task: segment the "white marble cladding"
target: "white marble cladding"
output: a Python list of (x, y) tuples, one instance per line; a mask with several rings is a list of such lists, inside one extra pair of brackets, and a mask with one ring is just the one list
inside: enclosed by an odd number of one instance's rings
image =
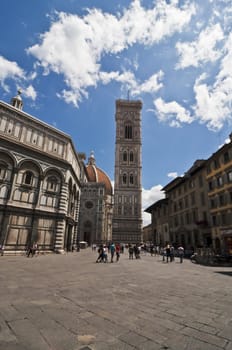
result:
[(3, 134), (4, 136), (29, 147), (46, 153), (52, 156), (60, 158), (69, 162), (72, 166), (78, 178), (80, 177), (80, 166), (78, 158), (72, 142), (70, 136), (47, 124), (40, 121), (24, 112), (17, 110), (12, 106), (0, 101), (0, 134)]
[(68, 140), (65, 142), (54, 134), (52, 133), (52, 129), (48, 131), (47, 129), (41, 130), (41, 125), (37, 125), (34, 123), (30, 123), (27, 121), (23, 120), (19, 117), (10, 115), (5, 113), (1, 113), (0, 118), (0, 133), (2, 133), (6, 136), (16, 140), (18, 142), (32, 146), (37, 148), (42, 151), (50, 153), (62, 158), (65, 158), (66, 145)]

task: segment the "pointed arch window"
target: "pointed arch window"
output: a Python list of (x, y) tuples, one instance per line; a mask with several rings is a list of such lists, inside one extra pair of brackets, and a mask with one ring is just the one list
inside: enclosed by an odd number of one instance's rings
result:
[(26, 171), (24, 175), (23, 182), (25, 185), (32, 185), (33, 179), (33, 173), (30, 171)]
[(123, 161), (126, 162), (127, 160), (127, 152), (125, 150), (123, 153)]
[(133, 151), (130, 151), (129, 159), (131, 163), (132, 162), (134, 161), (134, 156)]
[(129, 180), (130, 184), (134, 184), (134, 179), (133, 174), (130, 174), (130, 176)]
[(125, 139), (132, 139), (132, 125), (125, 125)]
[(123, 179), (123, 184), (126, 184), (127, 182), (127, 176), (124, 172), (123, 176), (122, 181)]

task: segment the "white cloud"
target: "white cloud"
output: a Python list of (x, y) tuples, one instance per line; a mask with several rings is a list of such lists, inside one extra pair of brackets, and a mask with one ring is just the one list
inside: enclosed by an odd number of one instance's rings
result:
[(177, 177), (178, 175), (178, 173), (176, 172), (171, 172), (167, 174), (168, 177), (173, 179)]
[[(104, 55), (111, 54), (116, 55), (136, 43), (146, 45), (150, 45), (158, 42), (164, 38), (172, 35), (176, 32), (181, 32), (183, 28), (190, 20), (195, 11), (194, 5), (188, 3), (182, 8), (178, 7), (177, 1), (171, 1), (169, 5), (164, 1), (158, 0), (153, 8), (147, 9), (142, 7), (139, 0), (134, 0), (129, 8), (121, 15), (115, 16), (101, 11), (97, 9), (88, 10), (87, 15), (82, 18), (76, 15), (67, 14), (62, 12), (58, 14), (56, 20), (52, 23), (49, 31), (40, 36), (41, 42), (27, 49), (28, 53), (33, 55), (38, 59), (37, 67), (42, 67), (45, 75), (53, 72), (63, 75), (67, 88), (57, 94), (58, 96), (64, 98), (66, 102), (71, 103), (77, 106), (83, 97), (87, 97), (86, 89), (89, 87), (94, 87), (103, 80), (102, 75), (100, 62)], [(109, 72), (110, 77), (109, 82), (115, 77), (116, 80), (124, 75), (121, 73)], [(142, 88), (147, 91), (145, 84)], [(158, 88), (154, 85), (153, 90)], [(154, 84), (158, 82), (153, 81)]]
[(151, 221), (151, 216), (149, 213), (145, 213), (144, 210), (154, 203), (160, 199), (164, 198), (165, 195), (164, 194), (161, 190), (162, 190), (163, 186), (159, 185), (157, 185), (147, 190), (143, 188), (142, 191), (142, 206), (143, 222), (143, 226), (144, 226), (148, 225)]
[(176, 67), (183, 69), (190, 66), (198, 67), (200, 63), (205, 62), (211, 61), (212, 62), (218, 59), (222, 54), (220, 49), (216, 49), (217, 43), (222, 41), (224, 37), (220, 24), (216, 24), (208, 27), (199, 34), (198, 40), (191, 42), (183, 42), (185, 43), (177, 42), (176, 46), (179, 56), (179, 62)]
[(166, 1), (158, 0), (156, 2), (156, 6), (148, 10), (142, 7), (139, 0), (134, 0), (132, 3), (130, 8), (124, 14), (121, 20), (124, 30), (127, 43), (130, 45), (138, 42), (146, 45), (150, 45), (158, 42), (165, 37), (173, 35), (176, 32), (180, 32), (186, 24), (188, 24), (192, 16), (196, 11), (194, 4), (188, 4), (182, 8), (178, 7), (178, 1), (171, 1), (169, 5)]
[(101, 72), (99, 73), (99, 77), (101, 81), (103, 84), (107, 84), (111, 82), (112, 81), (116, 81), (128, 85), (128, 87), (132, 87), (135, 88), (136, 84), (136, 82), (135, 77), (133, 73), (129, 71), (126, 71), (122, 73), (118, 72), (113, 72), (113, 71), (108, 73), (106, 72)]
[(23, 89), (23, 94), (27, 97), (31, 98), (34, 102), (35, 98), (36, 100), (37, 94), (33, 86), (31, 85), (30, 85), (25, 89)]
[(142, 93), (149, 93), (156, 92), (163, 87), (163, 84), (159, 81), (161, 81), (164, 75), (165, 74), (161, 71), (159, 71), (159, 72), (153, 75), (147, 80), (143, 83), (139, 85), (139, 83), (132, 91), (132, 95), (136, 96)]
[(0, 57), (0, 83), (4, 90), (8, 92), (9, 91), (9, 87), (6, 85), (5, 80), (10, 79), (16, 80), (25, 78), (24, 77), (24, 71), (20, 68), (16, 62), (13, 62), (8, 60), (1, 56)]
[(153, 101), (156, 108), (157, 114), (158, 119), (163, 122), (168, 122), (170, 126), (176, 127), (180, 127), (182, 123), (188, 123), (188, 124), (192, 123), (193, 119), (190, 114), (191, 113), (175, 101), (170, 102), (166, 103), (162, 98), (159, 98)]
[(231, 121), (232, 119), (231, 113), (232, 101), (232, 68), (231, 64), (232, 60), (232, 34), (230, 34), (225, 44), (224, 49), (225, 54), (220, 64), (219, 71), (218, 75), (216, 76), (214, 84), (208, 85), (203, 81), (207, 78), (205, 75), (201, 75), (196, 81), (194, 87), (196, 102), (196, 104), (194, 108), (196, 116), (201, 123), (206, 123), (207, 127), (211, 130), (220, 130), (225, 122), (226, 121)]

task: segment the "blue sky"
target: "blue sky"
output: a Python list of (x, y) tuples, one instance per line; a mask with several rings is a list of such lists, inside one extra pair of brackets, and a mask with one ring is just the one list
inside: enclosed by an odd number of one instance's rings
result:
[[(120, 0), (116, 1), (102, 0), (64, 0), (31, 1), (1, 0), (0, 27), (0, 99), (8, 103), (19, 87), (23, 91), (24, 111), (70, 134), (78, 152), (85, 152), (87, 157), (93, 149), (98, 166), (114, 180), (115, 127), (115, 99), (127, 99), (129, 90), (131, 99), (141, 99), (143, 103), (142, 118), (142, 162), (143, 208), (147, 207), (163, 196), (161, 189), (175, 177), (183, 175), (196, 159), (206, 159), (226, 141), (231, 131), (232, 81), (232, 15), (231, 0), (195, 0), (138, 1)], [(150, 217), (148, 213), (144, 218), (144, 224), (150, 223)]]

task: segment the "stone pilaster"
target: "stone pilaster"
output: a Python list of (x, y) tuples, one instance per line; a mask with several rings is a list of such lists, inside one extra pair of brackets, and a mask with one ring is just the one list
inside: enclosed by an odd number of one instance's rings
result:
[(62, 185), (60, 198), (59, 209), (59, 213), (61, 213), (65, 215), (67, 215), (68, 199), (68, 185), (67, 183), (63, 183)]
[(66, 225), (66, 221), (65, 218), (67, 213), (68, 195), (68, 185), (67, 183), (63, 183), (62, 185), (60, 199), (59, 208), (58, 212), (60, 213), (58, 214), (63, 214), (63, 219), (59, 219), (57, 222), (55, 239), (54, 248), (55, 251), (62, 253), (64, 252), (64, 241)]
[(77, 247), (78, 241), (79, 241), (78, 232), (79, 217), (80, 203), (80, 199), (79, 199), (80, 197), (78, 193), (78, 197), (75, 202), (74, 217), (75, 222), (73, 238), (73, 243), (74, 247)]

